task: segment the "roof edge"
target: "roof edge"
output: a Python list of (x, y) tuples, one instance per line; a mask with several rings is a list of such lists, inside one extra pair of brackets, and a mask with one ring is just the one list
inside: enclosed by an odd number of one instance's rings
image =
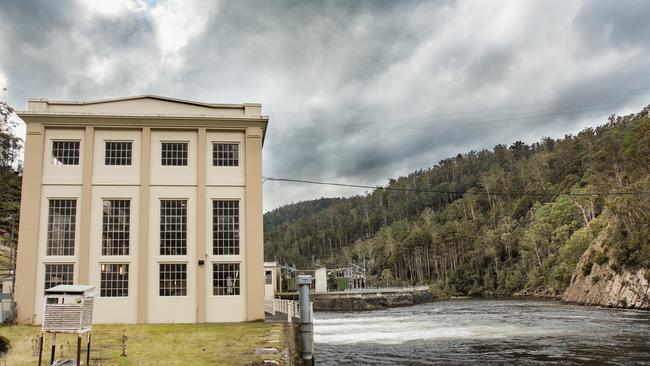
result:
[(28, 98), (28, 102), (42, 102), (54, 105), (86, 105), (106, 103), (120, 101), (134, 100), (148, 98), (179, 103), (202, 106), (213, 108), (243, 108), (247, 106), (256, 107), (261, 107), (261, 103), (243, 103), (239, 104), (217, 103), (211, 103), (201, 102), (164, 96), (149, 94), (123, 97), (109, 98), (90, 100), (70, 100), (66, 101), (62, 100), (50, 100), (46, 98)]

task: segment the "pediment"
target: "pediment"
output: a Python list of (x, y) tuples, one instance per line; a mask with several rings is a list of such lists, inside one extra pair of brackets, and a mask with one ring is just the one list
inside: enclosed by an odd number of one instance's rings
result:
[[(131, 115), (163, 115), (204, 116), (235, 117), (242, 117), (245, 113), (245, 104), (213, 104), (172, 98), (152, 95), (139, 96), (85, 101), (45, 101), (45, 111), (51, 113), (102, 114)], [(32, 101), (36, 104), (41, 104), (41, 101)]]

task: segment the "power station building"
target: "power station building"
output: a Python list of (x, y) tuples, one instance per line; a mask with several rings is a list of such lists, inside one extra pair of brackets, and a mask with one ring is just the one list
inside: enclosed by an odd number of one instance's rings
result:
[(94, 285), (97, 292), (94, 302), (94, 321), (100, 323), (166, 323), (233, 322), (263, 319), (265, 285), (263, 255), (262, 192), (262, 147), (269, 117), (261, 115), (261, 104), (211, 104), (150, 95), (90, 101), (59, 101), (29, 99), (27, 111), (18, 113), (27, 126), (15, 290), (18, 323), (37, 324), (42, 320), (44, 290), (60, 284)]

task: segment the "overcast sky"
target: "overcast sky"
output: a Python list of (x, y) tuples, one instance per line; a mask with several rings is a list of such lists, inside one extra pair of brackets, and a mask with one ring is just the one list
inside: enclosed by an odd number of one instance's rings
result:
[[(0, 88), (8, 88), (0, 96), (18, 109), (25, 109), (28, 96), (57, 99), (89, 99), (144, 94), (155, 94), (201, 101), (227, 103), (260, 102), (271, 120), (264, 148), (264, 176), (294, 178), (376, 185), (457, 154), (519, 140), (534, 142), (545, 136), (560, 137), (603, 122), (608, 115), (635, 112), (650, 103), (650, 0), (434, 1), (228, 1), (50, 1), (7, 0), (0, 2)], [(272, 182), (265, 182), (265, 210), (287, 203), (313, 198), (363, 193), (363, 190)]]

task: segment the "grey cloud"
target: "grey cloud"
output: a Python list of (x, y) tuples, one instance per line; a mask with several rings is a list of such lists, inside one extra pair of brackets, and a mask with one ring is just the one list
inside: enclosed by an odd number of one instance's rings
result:
[[(0, 68), (8, 75), (12, 99), (9, 100), (22, 109), (28, 97), (71, 98), (95, 98), (110, 95), (119, 95), (130, 92), (140, 73), (155, 60), (157, 51), (154, 46), (153, 31), (148, 19), (140, 14), (123, 18), (113, 18), (83, 14), (84, 8), (74, 2), (32, 1), (4, 2), (0, 6), (1, 51)], [(89, 71), (94, 62), (112, 61), (103, 68), (113, 77), (104, 82), (95, 79)]]
[(576, 28), (583, 33), (584, 39), (595, 48), (606, 47), (640, 47), (647, 50), (650, 46), (650, 23), (647, 18), (650, 13), (650, 2), (642, 0), (610, 1), (604, 0), (594, 0), (592, 1), (585, 1), (576, 16), (575, 21)]
[[(650, 9), (645, 1), (543, 1), (494, 3), (475, 0), (453, 1), (260, 1), (210, 2), (195, 15), (207, 20), (206, 27), (174, 55), (163, 54), (156, 43), (157, 31), (152, 13), (143, 10), (116, 17), (94, 16), (88, 20), (83, 8), (72, 2), (3, 2), (0, 6), (0, 69), (10, 80), (9, 100), (20, 108), (28, 97), (89, 98), (148, 93), (217, 102), (260, 101), (271, 119), (265, 146), (264, 174), (270, 176), (374, 184), (435, 164), (438, 160), (464, 152), (520, 140), (532, 142), (543, 136), (557, 137), (603, 121), (607, 115), (644, 106), (650, 98), (650, 59), (646, 58), (650, 35), (650, 27), (644, 18)], [(358, 193), (366, 190), (267, 182), (265, 186), (265, 209), (304, 199)], [(107, 64), (98, 68), (109, 74), (103, 81), (90, 75), (99, 60)]]

